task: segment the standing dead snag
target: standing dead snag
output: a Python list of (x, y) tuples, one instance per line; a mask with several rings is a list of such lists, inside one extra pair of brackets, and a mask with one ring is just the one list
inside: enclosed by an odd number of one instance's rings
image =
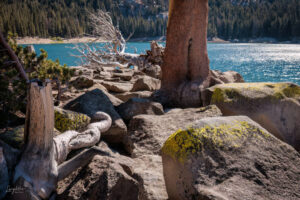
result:
[(207, 35), (208, 13), (208, 0), (191, 0), (187, 1), (179, 0), (170, 0), (169, 19), (167, 31), (167, 39), (162, 70), (163, 75), (162, 82), (162, 88), (157, 94), (163, 104), (173, 106), (187, 107), (200, 106), (203, 98), (201, 94), (204, 89), (209, 86), (210, 73), (209, 70), (209, 61), (207, 51)]
[(51, 87), (51, 83), (45, 83), (45, 86), (39, 84), (35, 82), (30, 84), (28, 92), (28, 99), (26, 115), (25, 131), (24, 135), (25, 143), (25, 147), (21, 157), (21, 159), (16, 168), (14, 178), (14, 182), (19, 182), (18, 179), (24, 179), (22, 187), (25, 187), (27, 181), (32, 187), (33, 193), (43, 198), (49, 197), (56, 187), (58, 174), (56, 161), (54, 157), (53, 138), (54, 116), (54, 108)]

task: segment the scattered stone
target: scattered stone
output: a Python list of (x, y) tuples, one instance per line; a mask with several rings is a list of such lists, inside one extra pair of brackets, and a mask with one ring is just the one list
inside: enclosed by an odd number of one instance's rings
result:
[(128, 101), (127, 102), (120, 105), (116, 108), (118, 112), (125, 122), (129, 122), (134, 116), (143, 114), (152, 115), (163, 115), (164, 113), (163, 107), (160, 103), (149, 101), (151, 100), (145, 99), (137, 98), (133, 98)]
[(151, 97), (151, 96), (153, 92), (149, 91), (136, 91), (138, 92), (133, 92), (117, 93), (113, 95), (115, 96), (119, 99), (120, 99), (125, 102), (132, 98), (147, 98)]
[(135, 82), (131, 91), (133, 92), (138, 91), (152, 91), (160, 89), (161, 81), (157, 79), (147, 76), (143, 76), (139, 78), (138, 78), (136, 82)]
[(90, 91), (73, 100), (66, 105), (65, 104), (64, 109), (71, 110), (77, 112), (86, 114), (91, 117), (94, 114), (99, 111), (105, 112), (106, 113), (110, 115), (112, 119), (112, 126), (107, 132), (103, 133), (101, 133), (101, 138), (103, 138), (109, 142), (114, 143), (122, 143), (123, 139), (127, 132), (127, 128), (125, 124), (122, 119), (116, 111), (108, 96), (102, 91), (98, 89), (97, 89)]
[(193, 124), (194, 121), (204, 118), (208, 117), (221, 116), (221, 111), (215, 106), (210, 106), (201, 108), (179, 109), (175, 109), (171, 110), (163, 115), (158, 116), (156, 115), (139, 115), (132, 118), (128, 128), (129, 132), (128, 136), (133, 144), (127, 147), (127, 150), (131, 153), (133, 157), (141, 156), (147, 154), (152, 154), (158, 155), (163, 144), (173, 131), (174, 132), (180, 128), (185, 128)]
[(129, 72), (119, 73), (114, 73), (113, 72), (112, 77), (117, 78), (115, 77), (122, 79), (124, 81), (129, 81), (131, 80), (133, 75), (133, 71), (127, 71)]
[(202, 119), (186, 130), (179, 130), (169, 137), (162, 149), (162, 155), (164, 176), (169, 199), (179, 200), (200, 199), (207, 199), (222, 200), (231, 199), (235, 200), (244, 199), (255, 199), (259, 200), (268, 199), (298, 199), (300, 196), (299, 189), (300, 171), (299, 167), (300, 163), (300, 154), (287, 144), (283, 143), (272, 135), (266, 130), (246, 116), (239, 116), (235, 117), (219, 117)]
[(93, 79), (86, 76), (82, 76), (78, 77), (74, 80), (69, 83), (77, 89), (82, 89), (91, 87), (95, 84), (94, 83)]
[(75, 69), (74, 76), (82, 76), (93, 77), (93, 70), (82, 66), (77, 66), (75, 67), (70, 67), (71, 69)]
[(211, 103), (216, 104), (221, 110), (224, 115), (246, 115), (261, 125), (274, 135), (280, 139), (296, 148), (299, 152), (300, 148), (300, 125), (299, 121), (300, 117), (300, 88), (298, 85), (291, 83), (233, 83), (231, 84), (221, 84), (208, 89), (212, 94)]
[(68, 130), (75, 130), (80, 131), (84, 129), (90, 122), (92, 120), (88, 116), (84, 114), (71, 111), (62, 109), (57, 107), (54, 108), (55, 120), (55, 127), (58, 131), (63, 132), (67, 131)]
[(102, 85), (107, 88), (108, 91), (113, 92), (120, 93), (127, 92), (131, 91), (133, 85), (130, 83), (125, 83), (113, 82), (105, 81), (101, 83), (103, 84)]
[(154, 78), (161, 80), (162, 78), (162, 71), (160, 66), (158, 65), (148, 65), (150, 66), (146, 66), (142, 71), (147, 75)]
[(211, 70), (211, 74), (212, 78), (215, 82), (215, 84), (233, 83), (243, 83), (245, 82), (243, 78), (239, 73), (234, 71), (230, 71), (222, 72), (218, 70)]

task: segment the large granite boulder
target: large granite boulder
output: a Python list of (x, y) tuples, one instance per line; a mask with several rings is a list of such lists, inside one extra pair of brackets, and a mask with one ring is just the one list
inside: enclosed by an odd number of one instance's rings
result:
[(58, 131), (63, 132), (67, 131), (68, 130), (78, 130), (78, 131), (82, 130), (89, 124), (91, 120), (90, 117), (84, 114), (71, 111), (62, 109), (57, 107), (54, 108), (55, 123), (55, 127)]
[(300, 154), (289, 145), (279, 140), (258, 124), (245, 116), (237, 116), (235, 117), (224, 117), (208, 118), (200, 120), (191, 127), (184, 130), (179, 130), (170, 136), (163, 146), (162, 151), (163, 168), (167, 191), (170, 199), (175, 200), (203, 199), (216, 200), (227, 200), (254, 199), (258, 200), (271, 199), (300, 199), (299, 185), (300, 175)]
[(212, 94), (211, 103), (217, 105), (221, 110), (224, 115), (245, 115), (257, 122), (275, 136), (293, 146), (298, 150), (300, 150), (300, 121), (299, 123), (300, 115), (300, 86), (290, 83), (234, 83), (230, 84), (225, 84), (217, 85), (209, 89)]
[(86, 114), (87, 115), (91, 117), (94, 114), (99, 111), (105, 112), (106, 113), (110, 115), (112, 119), (112, 126), (107, 132), (103, 133), (102, 133), (101, 137), (108, 141), (112, 143), (122, 143), (123, 139), (127, 132), (127, 128), (124, 122), (120, 116), (116, 111), (113, 105), (106, 94), (102, 91), (98, 89), (97, 89), (90, 91), (73, 100), (66, 105), (65, 104), (64, 109)]
[(158, 79), (153, 78), (148, 76), (142, 76), (138, 78), (134, 84), (132, 90), (131, 90), (132, 92), (141, 91), (152, 91), (160, 89), (161, 81)]
[(108, 147), (106, 143), (102, 142), (98, 145), (102, 150), (111, 156), (99, 155), (95, 156), (91, 163), (86, 167), (73, 173), (63, 180), (59, 182), (57, 191), (58, 195), (56, 199), (108, 199), (113, 200), (117, 199), (140, 200), (164, 200), (168, 199), (164, 182), (161, 157), (159, 156), (145, 156), (135, 159), (130, 158), (119, 154)]
[(125, 122), (129, 122), (134, 116), (143, 114), (152, 115), (163, 115), (164, 113), (163, 107), (160, 103), (156, 102), (153, 102), (147, 99), (135, 98), (133, 98), (128, 101), (120, 105), (116, 108), (118, 112)]
[(126, 148), (135, 157), (147, 154), (154, 155), (158, 155), (161, 148), (166, 139), (170, 136), (170, 133), (174, 132), (180, 128), (185, 128), (191, 125), (195, 121), (207, 117), (220, 116), (222, 115), (219, 109), (215, 106), (210, 106), (201, 108), (179, 109), (174, 109), (169, 111), (163, 115), (139, 115), (132, 118), (129, 124), (128, 131), (128, 136), (132, 144)]

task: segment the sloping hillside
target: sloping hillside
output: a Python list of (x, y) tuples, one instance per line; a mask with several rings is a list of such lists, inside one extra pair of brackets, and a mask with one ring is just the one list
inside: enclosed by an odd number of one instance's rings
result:
[[(134, 31), (134, 37), (146, 37), (161, 36), (166, 34), (167, 13), (168, 7), (168, 0), (79, 0), (75, 1), (69, 0), (0, 0), (0, 28), (6, 32), (10, 31), (18, 33), (19, 36), (64, 37), (71, 37), (78, 36), (91, 31), (88, 21), (87, 14), (98, 9), (103, 9), (111, 12), (114, 22), (118, 24), (125, 37)], [(208, 37), (214, 37), (216, 36), (224, 39), (268, 37), (272, 37), (284, 40), (296, 37), (300, 37), (300, 0), (210, 0), (209, 1), (210, 11), (209, 18)]]

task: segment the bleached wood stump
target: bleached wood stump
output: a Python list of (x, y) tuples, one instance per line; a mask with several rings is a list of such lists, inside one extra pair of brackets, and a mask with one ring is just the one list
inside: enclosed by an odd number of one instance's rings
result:
[(54, 117), (54, 108), (51, 88), (51, 84), (47, 82), (43, 85), (39, 85), (36, 81), (30, 84), (28, 91), (28, 99), (26, 117), (24, 138), (25, 140), (25, 145), (24, 150), (21, 156), (21, 159), (15, 170), (14, 181), (18, 185), (26, 190), (31, 192), (33, 196), (37, 195), (42, 198), (46, 198), (50, 196), (51, 192), (55, 190), (57, 182), (58, 173), (56, 161), (54, 157), (53, 139)]

